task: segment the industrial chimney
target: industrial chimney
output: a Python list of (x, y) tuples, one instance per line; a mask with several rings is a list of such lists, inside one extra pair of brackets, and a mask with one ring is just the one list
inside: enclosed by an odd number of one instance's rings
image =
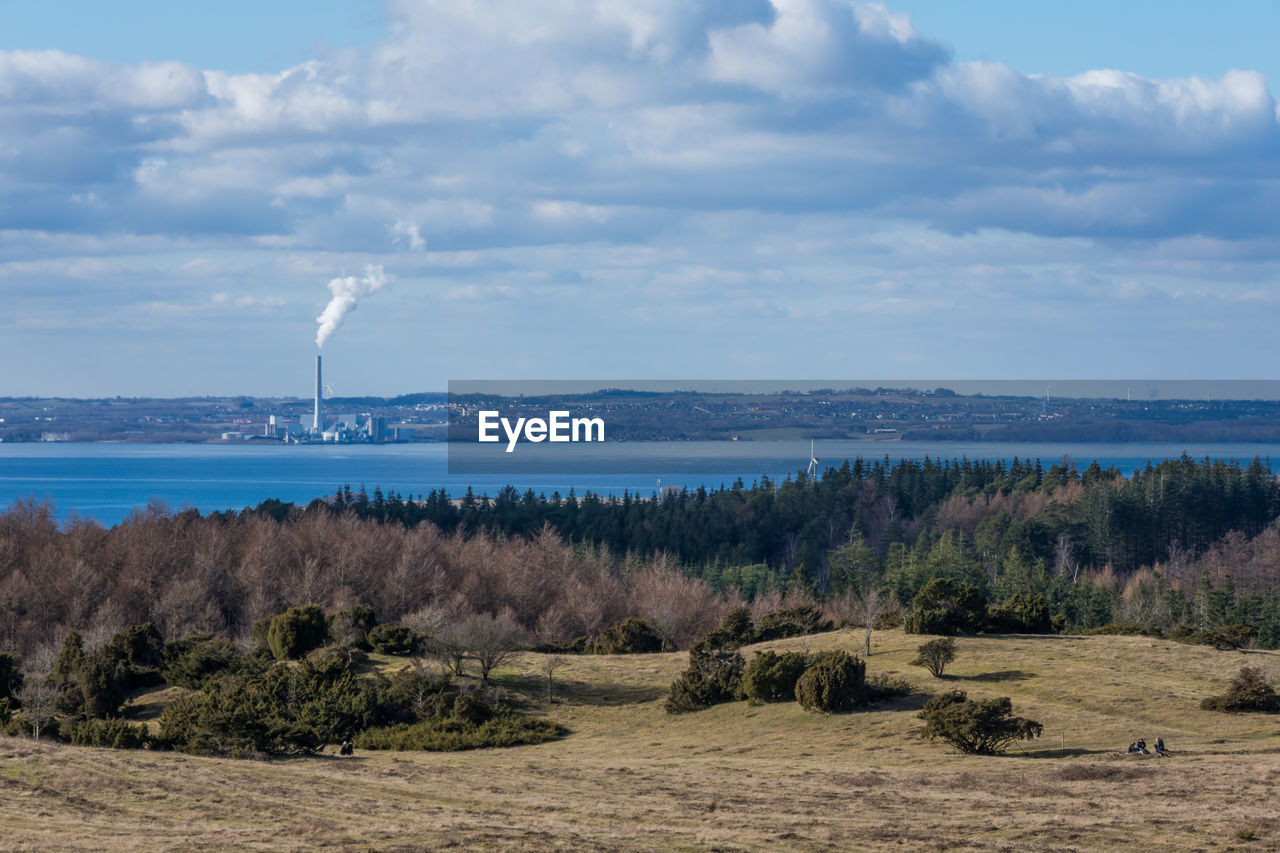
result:
[(313, 427), (313, 432), (320, 434), (323, 430), (321, 401), (322, 397), (322, 387), (321, 356), (317, 353), (316, 362), (315, 401)]

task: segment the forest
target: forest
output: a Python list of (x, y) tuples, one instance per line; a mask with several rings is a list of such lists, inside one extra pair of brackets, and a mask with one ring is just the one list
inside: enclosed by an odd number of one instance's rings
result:
[(390, 623), (428, 607), (451, 618), (503, 613), (524, 629), (533, 643), (568, 643), (632, 616), (648, 620), (669, 643), (683, 649), (742, 602), (759, 614), (790, 605), (819, 604), (835, 619), (848, 618), (848, 601), (874, 588), (906, 605), (936, 577), (970, 585), (994, 606), (1017, 596), (1043, 597), (1060, 630), (1088, 630), (1119, 622), (1153, 628), (1252, 626), (1262, 647), (1280, 646), (1280, 484), (1262, 459), (1247, 465), (1182, 457), (1149, 466), (1130, 477), (1098, 466), (1031, 462), (853, 460), (810, 480), (805, 475), (657, 497), (542, 496), (506, 489), (491, 499), (469, 495), (455, 502), (440, 492), (413, 497), (340, 488), (334, 497), (302, 507), (271, 501), (241, 512), (201, 514), (151, 505), (109, 529), (85, 519), (59, 525), (49, 505), (18, 501), (0, 516), (0, 648), (27, 653), (75, 629), (100, 644), (129, 625), (153, 622), (170, 640), (203, 631), (244, 639), (254, 624), (291, 606), (317, 604), (331, 611), (364, 604)]

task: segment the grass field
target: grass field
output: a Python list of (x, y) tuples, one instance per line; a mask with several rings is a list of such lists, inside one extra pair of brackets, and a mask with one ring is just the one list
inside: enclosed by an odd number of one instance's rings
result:
[[(535, 746), (461, 753), (363, 753), (262, 762), (195, 758), (178, 754), (87, 749), (0, 737), (0, 850), (317, 850), (932, 850), (1085, 851), (1113, 849), (1207, 851), (1280, 849), (1280, 815), (1273, 792), (1280, 779), (1280, 718), (1267, 715), (1225, 715), (1198, 710), (1199, 698), (1221, 690), (1242, 664), (1280, 668), (1280, 653), (1225, 652), (1139, 637), (991, 637), (958, 639), (959, 658), (941, 681), (907, 664), (922, 638), (880, 631), (867, 673), (897, 672), (924, 692), (959, 687), (973, 696), (1012, 696), (1016, 713), (1044, 723), (1044, 737), (999, 758), (965, 757), (918, 738), (920, 694), (875, 711), (833, 716), (810, 715), (793, 703), (756, 707), (736, 703), (673, 718), (661, 710), (666, 687), (686, 662), (685, 654), (573, 658), (556, 673), (558, 703), (546, 708), (537, 655), (529, 654), (495, 676), (526, 708), (558, 720), (573, 730), (564, 740)], [(858, 648), (860, 636), (839, 632), (761, 645), (774, 649)], [(1176, 754), (1168, 759), (1119, 755), (1128, 742), (1160, 735)]]

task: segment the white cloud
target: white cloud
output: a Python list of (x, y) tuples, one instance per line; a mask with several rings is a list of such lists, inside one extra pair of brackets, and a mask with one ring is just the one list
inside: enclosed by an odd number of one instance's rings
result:
[[(562, 335), (598, 323), (611, 340), (645, 339), (658, 326), (696, 315), (727, 336), (729, 317), (758, 332), (808, 298), (829, 306), (803, 316), (835, 337), (860, 310), (942, 328), (954, 314), (992, 299), (1003, 315), (965, 315), (976, 328), (996, 328), (1046, 304), (1107, 299), (1171, 323), (1162, 295), (1175, 292), (1223, 293), (1222, 312), (1280, 283), (1280, 154), (1277, 107), (1261, 74), (1241, 69), (1216, 78), (1154, 79), (1105, 68), (1068, 78), (1026, 74), (996, 62), (957, 62), (897, 6), (836, 0), (554, 0), (533, 4), (518, 0), (390, 0), (388, 37), (368, 51), (339, 51), (275, 73), (237, 74), (167, 62), (124, 66), (55, 51), (0, 51), (0, 283), (48, 314), (81, 306), (39, 295), (79, 291), (104, 302), (187, 306), (171, 315), (204, 318), (270, 309), (305, 326), (313, 283), (368, 264), (403, 265), (397, 305), (439, 299), (461, 311), (521, 302), (505, 328), (563, 324)], [(163, 291), (176, 281), (204, 289), (175, 299)], [(810, 335), (778, 333), (801, 346)], [(280, 325), (281, 341), (300, 331)]]

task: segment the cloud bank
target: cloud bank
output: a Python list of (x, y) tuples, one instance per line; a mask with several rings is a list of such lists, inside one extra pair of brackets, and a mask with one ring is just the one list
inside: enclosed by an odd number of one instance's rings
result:
[[(717, 344), (732, 326), (697, 326), (711, 318), (757, 332), (795, 320), (825, 330), (821, 358), (843, 366), (879, 352), (878, 373), (957, 364), (901, 333), (935, 337), (964, 305), (971, 328), (948, 338), (970, 373), (990, 369), (986, 347), (1029, 345), (1044, 335), (1009, 336), (1015, 321), (1048, 328), (1055, 310), (1079, 322), (1115, 295), (1167, 335), (1189, 311), (1230, 324), (1243, 301), (1274, 298), (1280, 205), (1277, 105), (1262, 74), (1242, 69), (1215, 79), (1150, 79), (1108, 68), (1066, 78), (1026, 73), (994, 62), (956, 62), (945, 43), (915, 30), (905, 10), (843, 0), (486, 2), (391, 0), (389, 35), (370, 50), (338, 50), (274, 74), (233, 74), (171, 62), (118, 66), (55, 51), (0, 53), (0, 284), (19, 306), (10, 323), (36, 328), (85, 322), (83, 310), (48, 295), (60, 287), (76, 292), (76, 267), (90, 261), (103, 268), (83, 292), (105, 315), (156, 302), (235, 306), (249, 276), (276, 276), (287, 304), (271, 306), (275, 336), (312, 311), (305, 280), (357, 264), (382, 262), (401, 274), (400, 310), (421, 310), (445, 293), (456, 308), (446, 327), (486, 317), (496, 336), (518, 334), (519, 322), (562, 332), (594, 324), (623, 349), (708, 329), (703, 359), (712, 374), (759, 371), (760, 359), (787, 375), (803, 372), (782, 343), (810, 344), (813, 337), (783, 330), (777, 350), (740, 351)], [(845, 324), (874, 316), (905, 317), (862, 347), (837, 338)], [(644, 361), (620, 355), (599, 368), (637, 374)], [(676, 343), (677, 365), (699, 355), (697, 347)], [(403, 375), (400, 387), (439, 383), (448, 371), (427, 381)], [(548, 358), (529, 367), (551, 373), (564, 366)], [(388, 325), (387, 345), (410, 340)]]

